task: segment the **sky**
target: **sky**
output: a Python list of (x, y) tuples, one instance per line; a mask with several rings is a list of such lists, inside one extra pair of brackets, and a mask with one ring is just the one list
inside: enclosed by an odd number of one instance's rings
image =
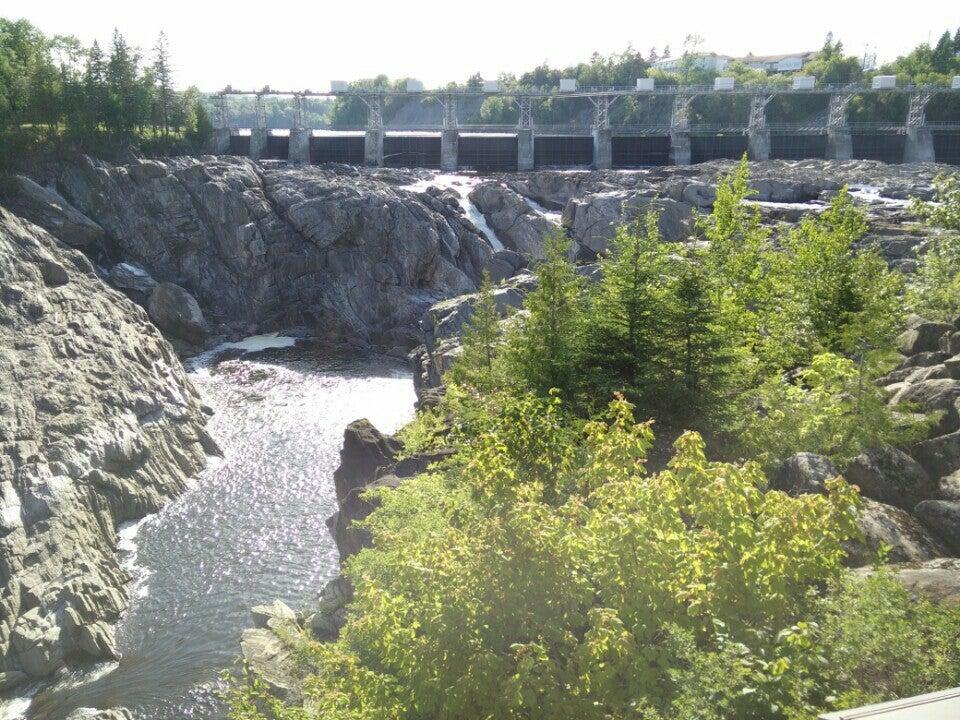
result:
[(702, 36), (705, 49), (731, 55), (787, 53), (819, 48), (829, 30), (855, 55), (876, 54), (881, 63), (906, 52), (921, 41), (935, 42), (944, 30), (960, 27), (960, 0), (913, 0), (890, 12), (886, 1), (806, 0), (802, 3), (689, 1), (678, 3), (595, 0), (584, 2), (513, 0), (476, 0), (464, 3), (433, 0), (342, 2), (218, 2), (214, 0), (168, 0), (152, 3), (123, 0), (2, 0), (0, 16), (27, 19), (49, 34), (74, 34), (86, 44), (108, 45), (114, 26), (132, 43), (149, 53), (161, 29), (169, 37), (178, 87), (194, 85), (207, 92), (227, 86), (248, 89), (327, 90), (331, 80), (352, 80), (384, 73), (394, 77), (416, 77), (432, 88), (478, 73), (492, 79), (505, 72), (521, 73), (545, 61), (560, 67), (588, 59), (593, 52), (620, 52), (630, 45), (647, 54), (652, 47), (680, 52), (688, 33)]

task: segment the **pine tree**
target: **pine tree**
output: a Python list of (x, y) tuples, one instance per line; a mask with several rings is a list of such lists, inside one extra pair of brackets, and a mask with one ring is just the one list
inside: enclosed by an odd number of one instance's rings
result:
[(601, 260), (601, 280), (589, 293), (590, 301), (584, 326), (581, 365), (584, 396), (601, 405), (607, 403), (615, 392), (621, 392), (644, 411), (648, 411), (650, 390), (658, 385), (662, 374), (657, 349), (657, 340), (661, 318), (660, 276), (666, 265), (666, 250), (660, 239), (658, 209), (652, 208), (646, 215), (644, 223), (619, 228), (606, 256)]
[(462, 351), (450, 371), (450, 379), (457, 383), (471, 386), (482, 393), (490, 392), (496, 389), (498, 385), (497, 357), (501, 341), (500, 318), (489, 275), (485, 272), (472, 314), (465, 327), (462, 342)]
[(107, 104), (107, 73), (104, 55), (98, 42), (95, 40), (89, 51), (84, 71), (83, 84), (88, 110), (88, 130), (94, 131), (106, 120)]
[(160, 31), (154, 51), (154, 61), (153, 66), (155, 87), (156, 109), (156, 116), (159, 120), (165, 137), (169, 136), (173, 106), (175, 100), (167, 39), (165, 33)]
[(663, 350), (670, 379), (662, 384), (664, 395), (661, 402), (661, 411), (678, 426), (707, 430), (714, 424), (724, 405), (725, 390), (731, 377), (734, 355), (729, 335), (722, 326), (719, 313), (702, 265), (695, 256), (677, 261), (662, 318), (665, 340)]
[(525, 305), (528, 315), (510, 336), (507, 349), (508, 362), (514, 376), (531, 389), (544, 394), (555, 388), (568, 397), (572, 395), (581, 311), (580, 298), (580, 279), (568, 257), (569, 241), (558, 231), (544, 239), (545, 259), (536, 268), (538, 286), (526, 298)]
[(114, 29), (111, 51), (106, 70), (107, 83), (109, 90), (109, 109), (106, 120), (110, 129), (119, 134), (130, 135), (142, 119), (138, 114), (139, 99), (137, 93), (139, 58), (119, 31)]

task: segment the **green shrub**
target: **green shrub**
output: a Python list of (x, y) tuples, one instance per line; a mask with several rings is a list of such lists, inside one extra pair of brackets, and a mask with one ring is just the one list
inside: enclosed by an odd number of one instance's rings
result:
[(917, 271), (910, 280), (908, 287), (908, 304), (912, 311), (928, 319), (953, 321), (960, 313), (960, 174), (938, 176), (935, 180), (935, 203), (924, 203), (914, 200), (913, 209), (932, 226), (944, 230), (928, 239)]
[(855, 532), (856, 493), (841, 480), (831, 481), (829, 494), (795, 498), (767, 490), (758, 466), (708, 462), (700, 436), (690, 432), (677, 440), (675, 457), (663, 472), (647, 475), (643, 464), (653, 436), (649, 424), (635, 424), (629, 404), (618, 399), (605, 417), (577, 429), (564, 423), (558, 400), (542, 401), (528, 396), (519, 400), (496, 398), (489, 427), (462, 451), (464, 458), (449, 471), (428, 473), (380, 494), (381, 505), (367, 520), (375, 545), (348, 560), (346, 571), (357, 589), (346, 626), (336, 643), (312, 644), (313, 677), (306, 685), (317, 718), (541, 718), (550, 720), (636, 717), (635, 709), (670, 714), (672, 704), (692, 695), (675, 674), (692, 653), (724, 653), (729, 642), (763, 656), (777, 653), (778, 629), (793, 627), (816, 607), (810, 590), (841, 577), (842, 542)]
[(755, 391), (744, 397), (737, 430), (745, 453), (767, 464), (801, 451), (812, 452), (828, 456), (841, 466), (868, 447), (902, 443), (919, 438), (929, 428), (925, 421), (899, 420), (887, 405), (883, 390), (874, 383), (881, 369), (825, 352), (814, 357), (810, 366), (798, 373), (795, 383), (777, 375), (770, 378)]

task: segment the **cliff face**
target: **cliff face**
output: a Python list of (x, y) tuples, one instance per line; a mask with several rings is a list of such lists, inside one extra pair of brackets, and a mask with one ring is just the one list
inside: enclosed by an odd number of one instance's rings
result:
[(388, 348), (408, 348), (416, 344), (416, 319), (433, 301), (474, 290), (493, 253), (489, 244), (464, 216), (455, 196), (438, 191), (412, 192), (398, 185), (416, 180), (412, 174), (364, 173), (345, 167), (301, 168), (260, 166), (242, 158), (206, 157), (137, 162), (126, 166), (112, 166), (88, 160), (66, 168), (57, 181), (61, 192), (83, 213), (105, 230), (121, 260), (141, 265), (157, 280), (177, 283), (190, 291), (217, 326), (242, 332), (302, 328), (327, 339), (348, 338)]
[(128, 580), (115, 555), (117, 525), (158, 510), (167, 499), (182, 491), (188, 478), (204, 466), (207, 453), (217, 450), (204, 429), (205, 418), (199, 398), (170, 347), (138, 306), (103, 284), (84, 255), (68, 248), (46, 232), (0, 208), (0, 647), (0, 689), (47, 675), (72, 659), (108, 658), (116, 654), (112, 627), (126, 603), (122, 585)]

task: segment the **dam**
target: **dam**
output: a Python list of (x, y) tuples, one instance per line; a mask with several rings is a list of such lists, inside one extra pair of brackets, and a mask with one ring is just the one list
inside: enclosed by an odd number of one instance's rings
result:
[[(939, 162), (960, 165), (960, 111), (945, 119), (927, 120), (927, 105), (947, 95), (953, 109), (960, 98), (960, 75), (948, 86), (897, 86), (895, 80), (867, 85), (817, 85), (812, 78), (794, 78), (793, 85), (736, 86), (732, 78), (717, 78), (713, 86), (655, 86), (650, 79), (639, 79), (636, 87), (551, 88), (547, 89), (423, 90), (332, 89), (328, 92), (225, 89), (209, 96), (217, 108), (212, 153), (289, 161), (300, 164), (334, 162), (377, 167), (435, 168), (444, 170), (519, 171), (549, 168), (625, 169), (665, 165), (683, 165), (746, 155), (752, 160), (869, 159), (887, 162)], [(348, 127), (306, 127), (302, 104), (313, 97), (358, 101), (366, 108), (366, 124)], [(496, 96), (517, 108), (516, 124), (491, 124), (458, 120), (459, 106)], [(384, 122), (384, 105), (399, 102), (435, 103), (442, 110), (437, 121), (417, 123)], [(567, 123), (539, 123), (535, 118), (535, 108), (544, 101), (588, 103), (592, 117), (584, 121), (582, 113)], [(612, 123), (610, 109), (619, 102), (668, 106), (660, 119), (642, 124)], [(851, 122), (848, 109), (857, 98), (905, 108), (900, 119), (870, 122)], [(692, 119), (691, 107), (701, 101), (720, 108), (726, 103), (743, 110), (742, 119), (717, 125)], [(253, 128), (232, 124), (227, 102), (230, 96), (253, 96), (257, 107)], [(264, 106), (266, 98), (287, 98), (294, 110), (289, 128), (268, 128)], [(790, 117), (791, 101), (816, 97), (824, 107), (814, 120)], [(780, 103), (776, 120), (768, 118), (769, 106)]]

